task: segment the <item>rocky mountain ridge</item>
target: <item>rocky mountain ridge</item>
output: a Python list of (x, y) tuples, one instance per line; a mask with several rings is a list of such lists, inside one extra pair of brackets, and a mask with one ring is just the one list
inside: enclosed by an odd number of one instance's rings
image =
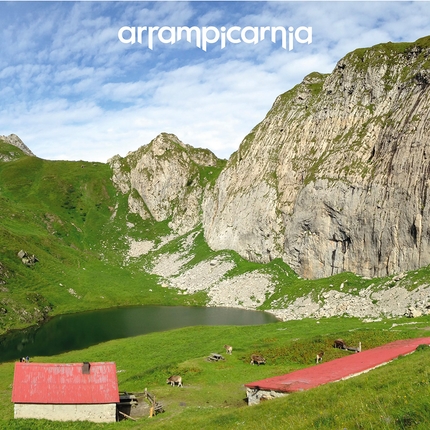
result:
[[(175, 235), (182, 235), (201, 225), (208, 245), (214, 250), (232, 249), (248, 260), (265, 263), (279, 257), (304, 278), (322, 278), (344, 272), (351, 272), (368, 277), (381, 277), (430, 265), (430, 205), (427, 196), (430, 173), (429, 148), (430, 36), (411, 43), (388, 43), (354, 51), (340, 60), (331, 74), (312, 73), (292, 89), (279, 96), (262, 122), (251, 131), (228, 161), (220, 160), (208, 150), (192, 148), (171, 134), (162, 133), (151, 142), (124, 157), (116, 156), (108, 161), (113, 171), (112, 179), (119, 192), (127, 196), (129, 211), (143, 218), (167, 223)], [(34, 155), (12, 135), (3, 139)]]
[[(424, 38), (412, 43), (389, 43), (354, 51), (340, 60), (330, 75), (312, 73), (294, 88), (278, 97), (265, 119), (252, 130), (229, 160), (216, 179), (205, 184), (190, 181), (196, 164), (187, 154), (190, 150), (174, 136), (162, 134), (149, 145), (126, 157), (128, 165), (134, 159), (134, 165), (125, 176), (120, 168), (121, 159), (117, 157), (110, 161), (114, 171), (114, 180), (123, 192), (130, 192), (130, 210), (138, 212), (143, 216), (150, 214), (157, 220), (171, 218), (171, 227), (179, 233), (184, 233), (201, 222), (207, 243), (213, 250), (232, 249), (250, 261), (267, 262), (280, 257), (304, 278), (320, 278), (347, 271), (370, 277), (384, 276), (429, 265), (430, 261), (429, 203), (427, 193), (430, 176), (429, 152), (430, 38)], [(217, 164), (213, 156), (199, 161), (208, 166)], [(172, 142), (182, 150), (178, 153), (170, 146)]]
[[(342, 315), (368, 319), (428, 314), (430, 309), (428, 276), (429, 252), (429, 206), (427, 194), (430, 171), (428, 161), (430, 37), (411, 44), (385, 44), (353, 52), (340, 61), (330, 75), (312, 73), (291, 90), (279, 96), (263, 121), (252, 130), (229, 160), (220, 160), (210, 151), (187, 146), (172, 134), (162, 133), (149, 143), (123, 157), (115, 156), (105, 165), (81, 164), (64, 166), (67, 176), (58, 175), (54, 193), (49, 187), (53, 176), (48, 162), (23, 156), (25, 148), (17, 136), (1, 137), (7, 143), (0, 149), (0, 161), (12, 161), (24, 157), (14, 168), (5, 166), (3, 178), (14, 178), (16, 184), (5, 184), (2, 197), (5, 204), (24, 186), (23, 200), (55, 196), (45, 208), (37, 227), (70, 250), (80, 248), (83, 237), (87, 241), (85, 253), (130, 275), (127, 282), (135, 277), (145, 285), (146, 274), (151, 275), (151, 287), (139, 291), (139, 297), (156, 289), (169, 292), (178, 300), (197, 300), (197, 304), (267, 310), (282, 320), (329, 317)], [(4, 295), (13, 295), (8, 290), (13, 264), (0, 262), (0, 282)], [(95, 285), (81, 285), (68, 287), (67, 293), (83, 303), (86, 291)], [(19, 204), (10, 206), (9, 215), (20, 225), (18, 219), (32, 213)], [(24, 175), (36, 168), (42, 169), (32, 194), (29, 187), (31, 180)], [(9, 318), (18, 305), (5, 296), (2, 302)], [(88, 242), (89, 233), (97, 235), (99, 227), (109, 232)], [(100, 174), (100, 183), (88, 187), (91, 175)], [(56, 282), (63, 286), (63, 271), (58, 269)]]
[(183, 234), (193, 229), (197, 224), (201, 223), (201, 202), (205, 186), (211, 182), (225, 163), (217, 158), (211, 151), (204, 149), (197, 149), (183, 143), (174, 134), (162, 133), (147, 145), (143, 146), (136, 151), (130, 153), (125, 157), (116, 156), (107, 161), (113, 169), (113, 182), (123, 194), (128, 194), (129, 210), (133, 213), (137, 213), (144, 219), (151, 217), (157, 221), (170, 220), (169, 226), (178, 234)]
[[(319, 278), (346, 271), (372, 277), (412, 270), (430, 263), (428, 222), (429, 212), (427, 197), (429, 174), (429, 87), (429, 39), (424, 39), (412, 44), (385, 44), (354, 52), (341, 59), (331, 75), (312, 74), (292, 90), (278, 97), (269, 113), (244, 141), (223, 172), (211, 196), (206, 198), (204, 223), (205, 235), (210, 246), (216, 249), (233, 248), (245, 257), (267, 262), (273, 255), (279, 256), (301, 275), (308, 278)], [(234, 208), (240, 206), (243, 200), (247, 208), (247, 217), (255, 216), (253, 201), (258, 207), (258, 222), (245, 223), (242, 216), (233, 218)], [(231, 234), (219, 234), (230, 229)]]
[[(1, 140), (19, 149), (25, 154), (29, 156), (36, 156), (32, 152), (16, 134), (11, 134), (7, 136), (0, 136), (0, 140)], [(7, 151), (9, 152), (0, 155), (0, 161), (11, 161), (19, 157), (19, 154), (15, 151)]]

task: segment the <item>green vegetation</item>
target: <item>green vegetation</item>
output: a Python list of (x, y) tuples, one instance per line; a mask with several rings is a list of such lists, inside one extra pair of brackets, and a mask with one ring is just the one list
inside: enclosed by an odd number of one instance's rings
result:
[[(219, 257), (233, 262), (235, 267), (224, 275), (225, 280), (255, 270), (269, 275), (275, 288), (260, 305), (259, 309), (283, 308), (298, 298), (310, 295), (315, 299), (324, 291), (337, 290), (344, 284), (343, 292), (357, 294), (372, 283), (377, 286), (389, 282), (391, 278), (367, 280), (348, 273), (314, 281), (299, 278), (288, 266), (279, 259), (263, 264), (246, 261), (234, 251), (212, 251), (205, 242), (201, 226), (189, 233), (193, 238), (191, 246), (186, 235), (167, 242), (162, 246), (162, 239), (170, 234), (169, 219), (158, 223), (152, 218), (144, 220), (128, 211), (127, 196), (117, 192), (110, 179), (112, 173), (109, 166), (101, 163), (50, 161), (26, 156), (17, 148), (1, 143), (0, 153), (15, 152), (15, 161), (0, 162), (0, 202), (2, 209), (0, 213), (0, 333), (36, 324), (51, 316), (80, 311), (139, 304), (168, 305), (205, 305), (208, 300), (206, 292), (201, 291), (192, 295), (180, 294), (174, 289), (164, 288), (158, 276), (149, 274), (147, 270), (160, 255), (185, 252), (189, 259), (183, 270), (189, 269), (201, 262)], [(401, 285), (413, 289), (428, 279), (430, 268), (424, 268), (407, 275)], [(150, 253), (136, 257), (128, 257), (131, 240), (152, 242), (154, 247)], [(214, 168), (201, 168), (198, 180), (207, 183), (220, 173), (221, 165)], [(29, 267), (22, 263), (17, 254), (21, 249), (36, 256), (39, 262)]]
[[(430, 427), (430, 348), (422, 347), (415, 353), (361, 376), (248, 408), (245, 403), (244, 383), (314, 365), (315, 352), (325, 350), (324, 360), (331, 360), (346, 354), (331, 347), (334, 338), (342, 337), (349, 344), (362, 342), (365, 349), (401, 338), (426, 336), (430, 317), (415, 319), (413, 324), (404, 319), (366, 323), (350, 318), (293, 321), (256, 327), (195, 327), (115, 341), (50, 358), (52, 362), (116, 361), (121, 390), (141, 392), (147, 387), (164, 404), (166, 412), (150, 420), (144, 417), (137, 422), (127, 421), (111, 425), (83, 423), (52, 423), (47, 421), (13, 420), (13, 406), (10, 402), (14, 363), (0, 365), (1, 427), (15, 429), (183, 428), (340, 429), (426, 429)], [(270, 275), (274, 290), (260, 306), (261, 310), (284, 308), (300, 296), (324, 299), (323, 293), (332, 289), (356, 295), (373, 284), (372, 289), (399, 285), (411, 291), (429, 280), (430, 266), (408, 273), (399, 283), (391, 277), (370, 280), (348, 273), (317, 280), (300, 279), (280, 258), (265, 265), (244, 260), (235, 251), (212, 251), (205, 241), (201, 225), (188, 234), (193, 237), (191, 246), (185, 235), (166, 242), (162, 240), (171, 234), (170, 219), (159, 222), (129, 212), (127, 196), (118, 192), (112, 184), (110, 167), (104, 163), (49, 161), (27, 156), (14, 146), (0, 141), (0, 333), (40, 323), (51, 316), (80, 311), (131, 305), (206, 305), (208, 298), (205, 290), (188, 296), (161, 285), (161, 279), (147, 270), (161, 255), (186, 252), (189, 259), (182, 270), (190, 269), (201, 262), (220, 257), (234, 263), (235, 267), (224, 275), (225, 280), (254, 271)], [(416, 58), (413, 66), (381, 67), (386, 92), (399, 83), (427, 84), (425, 71), (430, 68), (429, 54), (430, 38), (423, 38), (414, 43), (388, 44), (357, 50), (345, 57), (343, 67), (352, 67), (363, 76), (370, 66), (390, 66), (399, 56)], [(305, 166), (304, 185), (324, 176), (324, 166), (340, 148), (350, 155), (351, 162), (338, 173), (345, 182), (352, 175), (373, 176), (376, 167), (371, 159), (365, 162), (353, 157), (362, 146), (372, 121), (392, 128), (396, 120), (392, 112), (377, 116), (377, 103), (356, 105), (371, 118), (359, 129), (349, 128), (334, 138), (327, 150), (320, 155), (313, 145), (307, 155), (292, 160), (295, 169)], [(327, 74), (311, 73), (301, 83), (279, 97), (266, 118), (249, 133), (229, 162), (232, 166), (251, 152), (256, 138), (266, 131), (275, 115), (286, 125), (310, 115), (318, 108)], [(169, 148), (158, 156), (162, 160), (179, 153), (178, 160), (189, 160), (186, 193), (195, 187), (213, 186), (227, 162), (218, 159), (215, 166), (204, 166), (198, 161), (213, 156), (208, 151), (185, 146), (169, 135), (164, 135)], [(126, 175), (151, 146), (147, 145), (128, 158), (117, 160), (121, 172)], [(221, 352), (224, 342), (234, 345), (233, 355), (218, 363), (209, 363), (204, 359), (210, 352)], [(145, 241), (153, 243), (152, 252), (136, 257), (128, 256), (131, 241)], [(164, 380), (174, 372), (184, 376), (185, 389), (169, 388)], [(249, 366), (250, 353), (260, 353), (267, 358), (267, 366)], [(36, 256), (38, 263), (25, 265), (17, 255), (20, 250)], [(278, 146), (266, 157), (274, 166), (278, 159)], [(268, 178), (276, 186), (278, 181), (274, 170)], [(297, 144), (300, 134), (299, 129), (290, 144)], [(142, 199), (137, 191), (132, 189), (131, 198)], [(413, 114), (409, 121), (420, 121), (419, 115)], [(47, 361), (47, 357), (34, 357), (33, 361)], [(152, 173), (148, 169), (143, 172), (149, 178)], [(295, 118), (288, 117), (295, 110)]]
[[(421, 71), (430, 67), (427, 52), (430, 45), (430, 37), (424, 37), (412, 43), (405, 42), (403, 43), (393, 43), (389, 42), (376, 45), (370, 48), (360, 48), (350, 53), (345, 56), (345, 61), (351, 63), (357, 71), (365, 73), (370, 66), (375, 67), (380, 66), (386, 69), (383, 79), (385, 83), (385, 90), (389, 91), (397, 81), (402, 83), (411, 81), (415, 83), (416, 79), (419, 79)], [(391, 67), (397, 64), (402, 64), (402, 60), (399, 60), (399, 56), (403, 56), (407, 59), (415, 56), (413, 68), (404, 65), (400, 67)]]
[[(114, 424), (68, 423), (13, 419), (13, 406), (10, 401), (13, 375), (13, 362), (0, 365), (1, 427), (15, 429), (31, 429), (188, 428), (192, 429), (232, 427), (276, 429), (282, 427), (295, 429), (370, 428), (425, 428), (429, 424), (427, 399), (429, 388), (428, 348), (422, 348), (419, 352), (351, 380), (329, 385), (249, 408), (245, 402), (244, 383), (289, 372), (296, 369), (314, 365), (315, 351), (326, 350), (325, 361), (346, 354), (330, 347), (334, 338), (342, 337), (350, 344), (362, 342), (365, 349), (400, 338), (425, 336), (429, 318), (422, 317), (411, 325), (404, 320), (376, 322), (367, 324), (351, 318), (294, 321), (254, 327), (194, 327), (115, 341), (53, 357), (33, 357), (32, 361), (70, 362), (93, 361), (116, 361), (120, 390), (140, 392), (147, 388), (163, 403), (166, 412), (150, 420), (146, 417)], [(110, 181), (111, 172), (108, 166), (100, 163), (48, 161), (26, 156), (8, 145), (0, 144), (0, 154), (14, 153), (15, 161), (0, 162), (0, 332), (19, 328), (39, 322), (52, 315), (131, 304), (202, 305), (208, 300), (204, 291), (191, 295), (177, 294), (176, 290), (161, 287), (159, 278), (143, 269), (158, 255), (183, 251), (186, 237), (178, 237), (145, 256), (126, 259), (130, 239), (151, 241), (159, 247), (162, 238), (170, 234), (169, 221), (157, 222), (128, 213), (127, 197), (116, 192)], [(200, 226), (190, 233), (195, 236), (188, 254), (192, 256), (186, 267), (190, 268), (202, 261), (220, 256), (234, 262), (235, 266), (225, 277), (232, 277), (255, 270), (270, 274), (276, 289), (259, 308), (264, 309), (282, 307), (296, 298), (310, 294), (316, 298), (322, 291), (344, 287), (342, 291), (357, 294), (372, 283), (386, 284), (391, 278), (370, 281), (348, 273), (314, 281), (300, 278), (278, 258), (265, 265), (246, 261), (233, 251), (213, 251), (207, 246)], [(409, 274), (401, 284), (412, 290), (430, 276), (428, 267)], [(223, 353), (223, 343), (235, 345), (233, 355), (218, 363), (209, 363), (204, 358), (212, 352)], [(182, 373), (186, 387), (180, 389), (166, 386), (165, 379), (171, 373)], [(28, 267), (16, 255), (22, 249), (37, 256), (39, 262)], [(249, 366), (250, 353), (264, 354), (267, 366)], [(220, 171), (203, 168), (198, 181), (210, 182)]]
[(322, 74), (318, 72), (313, 72), (306, 76), (303, 82), (306, 84), (308, 88), (311, 92), (313, 97), (315, 97), (319, 95), (320, 94), (324, 84), (325, 80), (326, 79), (328, 75), (326, 74)]
[[(139, 393), (147, 388), (164, 407), (165, 412), (150, 419), (145, 415), (136, 421), (129, 420), (114, 424), (68, 423), (13, 419), (13, 406), (10, 401), (13, 376), (13, 362), (0, 365), (0, 427), (16, 429), (138, 429), (142, 428), (167, 429), (194, 429), (241, 428), (272, 429), (287, 428), (296, 430), (321, 429), (427, 429), (430, 423), (428, 399), (430, 392), (430, 348), (422, 346), (415, 353), (351, 379), (330, 384), (250, 407), (246, 403), (245, 383), (290, 372), (296, 369), (315, 365), (315, 353), (323, 349), (325, 361), (344, 356), (347, 352), (332, 348), (333, 339), (342, 338), (349, 344), (363, 343), (363, 348), (368, 349), (397, 339), (423, 337), (428, 334), (430, 317), (415, 319), (413, 324), (405, 319), (366, 323), (350, 318), (340, 318), (283, 322), (258, 326), (232, 327), (193, 327), (113, 341), (82, 350), (51, 357), (33, 357), (32, 361), (57, 362), (116, 361), (120, 391)], [(167, 377), (177, 372), (183, 376), (184, 388), (170, 387), (165, 382)], [(249, 355), (258, 352), (266, 357), (266, 366), (249, 366)], [(211, 352), (218, 352), (226, 357), (225, 361), (213, 363), (205, 360)], [(223, 350), (224, 342), (233, 345), (233, 354), (227, 357)]]
[[(129, 248), (128, 237), (145, 237), (149, 240), (155, 240), (170, 231), (165, 223), (157, 223), (152, 220), (143, 221), (136, 214), (128, 214), (126, 196), (118, 195), (110, 180), (111, 172), (108, 165), (99, 163), (55, 161), (49, 161), (22, 155), (17, 161), (0, 162), (0, 285), (0, 306), (2, 310), (0, 318), (0, 332), (33, 324), (53, 315), (92, 309), (135, 304), (189, 304), (189, 298), (182, 298), (172, 291), (158, 286), (157, 277), (132, 267), (124, 267), (124, 254)], [(23, 264), (16, 254), (21, 250), (36, 256), (39, 262), (29, 267)], [(0, 143), (0, 151), (10, 151), (10, 145)], [(134, 229), (127, 228), (127, 223), (134, 223)]]
[[(128, 211), (127, 196), (117, 192), (110, 179), (112, 173), (109, 166), (101, 163), (51, 161), (25, 156), (18, 148), (0, 142), (0, 153), (15, 153), (15, 161), (0, 162), (0, 202), (2, 209), (0, 213), (0, 334), (12, 329), (21, 328), (39, 323), (50, 316), (93, 309), (140, 304), (169, 305), (204, 305), (207, 301), (206, 292), (200, 292), (193, 295), (177, 294), (176, 290), (162, 287), (160, 278), (145, 271), (159, 255), (183, 250), (184, 236), (161, 245), (161, 240), (170, 234), (169, 219), (158, 223), (152, 218), (144, 220)], [(292, 280), (295, 275), (284, 263), (266, 265), (247, 262), (233, 251), (214, 252), (207, 246), (200, 227), (190, 234), (195, 235), (192, 247), (188, 251), (192, 257), (185, 268), (190, 268), (200, 262), (220, 255), (233, 261), (237, 265), (227, 277), (262, 268), (280, 280), (288, 270)], [(155, 249), (150, 254), (134, 258), (127, 258), (131, 240), (152, 242)], [(198, 176), (199, 183), (211, 183), (223, 168), (221, 164), (214, 167), (201, 167)], [(37, 257), (38, 263), (28, 266), (23, 264), (17, 254), (21, 250)]]

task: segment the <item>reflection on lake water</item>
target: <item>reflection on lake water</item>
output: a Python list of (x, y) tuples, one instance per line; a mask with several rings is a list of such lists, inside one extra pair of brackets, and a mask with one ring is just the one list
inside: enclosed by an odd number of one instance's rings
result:
[(149, 306), (118, 308), (58, 316), (53, 318), (41, 326), (10, 333), (0, 338), (0, 362), (15, 360), (27, 356), (46, 356), (59, 354), (68, 351), (82, 349), (105, 341), (189, 326), (204, 325), (212, 326), (221, 325), (256, 325), (269, 323), (278, 321), (274, 316), (264, 312), (229, 308), (183, 307)]

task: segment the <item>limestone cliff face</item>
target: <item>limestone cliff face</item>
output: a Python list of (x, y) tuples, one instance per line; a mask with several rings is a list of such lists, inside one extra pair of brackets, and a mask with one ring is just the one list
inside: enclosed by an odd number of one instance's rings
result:
[(246, 258), (264, 262), (279, 256), (302, 276), (314, 278), (350, 271), (367, 276), (381, 276), (430, 264), (430, 203), (427, 198), (430, 176), (430, 38), (423, 38), (414, 43), (385, 44), (352, 52), (340, 61), (330, 75), (311, 74), (292, 90), (278, 97), (268, 115), (244, 140), (219, 177), (214, 187), (206, 192), (203, 204), (203, 224), (207, 242), (214, 249), (234, 249)]
[(201, 222), (201, 202), (204, 186), (214, 178), (223, 163), (210, 150), (197, 149), (183, 143), (173, 134), (162, 133), (148, 144), (122, 158), (117, 155), (108, 161), (113, 169), (113, 181), (121, 192), (128, 195), (129, 210), (133, 213), (138, 213), (143, 219), (152, 217), (157, 221), (170, 220), (170, 227), (179, 234), (187, 232)]
[(430, 106), (430, 38), (423, 38), (414, 43), (385, 44), (352, 52), (342, 59), (330, 75), (311, 74), (293, 89), (278, 97), (265, 119), (252, 130), (215, 181), (222, 166), (212, 153), (186, 146), (174, 136), (163, 133), (149, 144), (123, 158), (118, 156), (110, 160), (115, 184), (128, 198), (130, 211), (159, 221), (170, 220), (170, 226), (178, 233), (185, 233), (202, 222), (207, 242), (214, 249), (233, 249), (249, 260), (264, 262), (280, 257), (302, 276), (310, 278), (323, 277), (346, 271), (372, 277), (410, 270), (430, 264), (430, 210), (427, 195), (430, 176), (430, 120), (428, 110)]

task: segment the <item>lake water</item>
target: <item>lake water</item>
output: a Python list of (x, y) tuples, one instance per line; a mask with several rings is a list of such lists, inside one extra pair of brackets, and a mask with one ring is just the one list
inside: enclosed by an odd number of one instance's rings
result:
[(276, 318), (268, 313), (230, 308), (182, 307), (152, 306), (118, 308), (57, 316), (40, 326), (14, 332), (0, 337), (0, 362), (17, 360), (21, 357), (44, 356), (54, 355), (68, 351), (86, 348), (93, 345), (111, 340), (183, 327), (201, 325), (215, 326), (220, 325), (257, 325), (276, 322)]

